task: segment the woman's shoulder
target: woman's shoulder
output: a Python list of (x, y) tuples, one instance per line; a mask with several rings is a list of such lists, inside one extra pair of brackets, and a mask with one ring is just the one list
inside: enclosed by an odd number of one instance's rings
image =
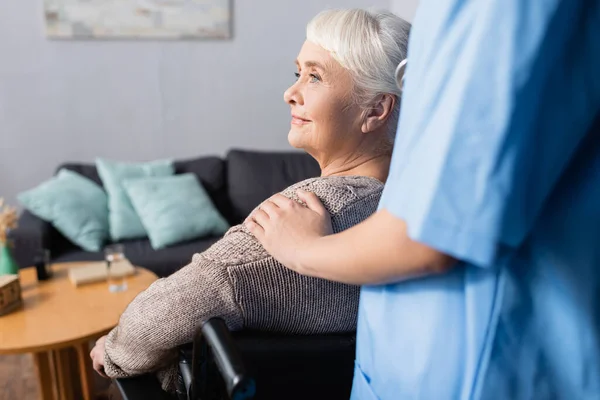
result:
[[(360, 206), (363, 210), (361, 214), (370, 214), (374, 212), (382, 192), (384, 184), (376, 179), (362, 176), (347, 176), (343, 177), (323, 177), (308, 179), (297, 183), (285, 189), (281, 194), (301, 203), (295, 192), (299, 189), (312, 192), (320, 198), (329, 213), (333, 216), (350, 206), (364, 200), (364, 203)], [(262, 246), (248, 230), (244, 223), (230, 228), (223, 238), (201, 254), (202, 257), (225, 267), (263, 260), (269, 256)], [(334, 231), (338, 231), (347, 228), (347, 221), (341, 221), (343, 226), (339, 227), (334, 218)]]
[(284, 196), (288, 197), (296, 201), (300, 201), (296, 194), (297, 189), (312, 192), (316, 194), (331, 214), (335, 214), (348, 205), (362, 199), (376, 197), (380, 196), (383, 190), (384, 184), (377, 179), (365, 176), (328, 176), (308, 179), (297, 183), (287, 188), (281, 192)]

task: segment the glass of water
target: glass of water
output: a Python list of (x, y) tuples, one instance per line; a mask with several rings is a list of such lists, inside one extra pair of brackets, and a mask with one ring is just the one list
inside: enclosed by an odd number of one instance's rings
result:
[(110, 293), (111, 292), (121, 292), (127, 290), (127, 284), (124, 276), (117, 271), (117, 267), (120, 262), (126, 261), (124, 253), (124, 248), (122, 244), (114, 244), (107, 246), (104, 250), (105, 258), (107, 269), (107, 280)]

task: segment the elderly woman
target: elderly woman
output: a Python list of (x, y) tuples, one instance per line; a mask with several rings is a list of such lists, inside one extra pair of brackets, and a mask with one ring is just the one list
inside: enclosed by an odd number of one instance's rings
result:
[[(359, 223), (375, 212), (389, 169), (393, 139), (399, 113), (400, 94), (395, 81), (395, 68), (405, 57), (410, 24), (390, 13), (355, 9), (327, 11), (319, 14), (308, 24), (306, 40), (296, 60), (297, 80), (283, 95), (291, 109), (291, 128), (288, 136), (291, 146), (303, 149), (318, 161), (322, 172), (321, 177), (299, 182), (281, 193), (301, 203), (305, 198), (298, 190), (315, 193), (326, 207), (321, 210), (330, 214), (333, 231), (339, 232)], [(222, 317), (233, 331), (247, 328), (294, 333), (329, 333), (355, 330), (359, 292), (359, 287), (302, 276), (285, 268), (271, 257), (242, 224), (230, 229), (222, 239), (206, 251), (194, 256), (190, 264), (171, 276), (157, 281), (135, 299), (124, 312), (117, 327), (97, 343), (91, 354), (95, 369), (109, 377), (118, 378), (158, 371), (165, 390), (174, 388), (176, 347), (191, 341), (197, 324), (215, 316)]]

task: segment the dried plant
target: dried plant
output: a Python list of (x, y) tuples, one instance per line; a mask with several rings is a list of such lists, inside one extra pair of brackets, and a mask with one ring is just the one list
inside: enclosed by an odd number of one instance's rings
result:
[(8, 232), (9, 229), (15, 229), (17, 226), (17, 213), (16, 208), (8, 206), (4, 204), (4, 199), (0, 197), (0, 244), (6, 245)]

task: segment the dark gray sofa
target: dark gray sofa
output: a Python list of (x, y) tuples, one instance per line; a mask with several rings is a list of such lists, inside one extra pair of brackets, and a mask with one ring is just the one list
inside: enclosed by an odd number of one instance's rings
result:
[[(320, 172), (317, 162), (306, 154), (295, 152), (263, 152), (236, 150), (231, 150), (224, 159), (212, 156), (176, 161), (175, 165), (176, 173), (194, 173), (207, 191), (215, 205), (226, 219), (233, 225), (240, 223), (258, 204), (273, 194), (292, 184), (311, 177), (319, 176)], [(19, 220), (19, 227), (10, 234), (15, 243), (14, 254), (17, 262), (22, 268), (32, 266), (34, 250), (46, 248), (50, 250), (52, 262), (103, 260), (102, 252), (86, 252), (74, 245), (49, 224), (24, 210)], [(220, 237), (207, 237), (179, 244), (160, 250), (153, 250), (147, 239), (123, 241), (126, 255), (134, 265), (141, 266), (151, 270), (161, 277), (167, 276), (189, 263), (193, 254), (204, 251)], [(56, 168), (67, 168), (83, 175), (102, 185), (94, 164), (79, 164), (67, 163)]]

